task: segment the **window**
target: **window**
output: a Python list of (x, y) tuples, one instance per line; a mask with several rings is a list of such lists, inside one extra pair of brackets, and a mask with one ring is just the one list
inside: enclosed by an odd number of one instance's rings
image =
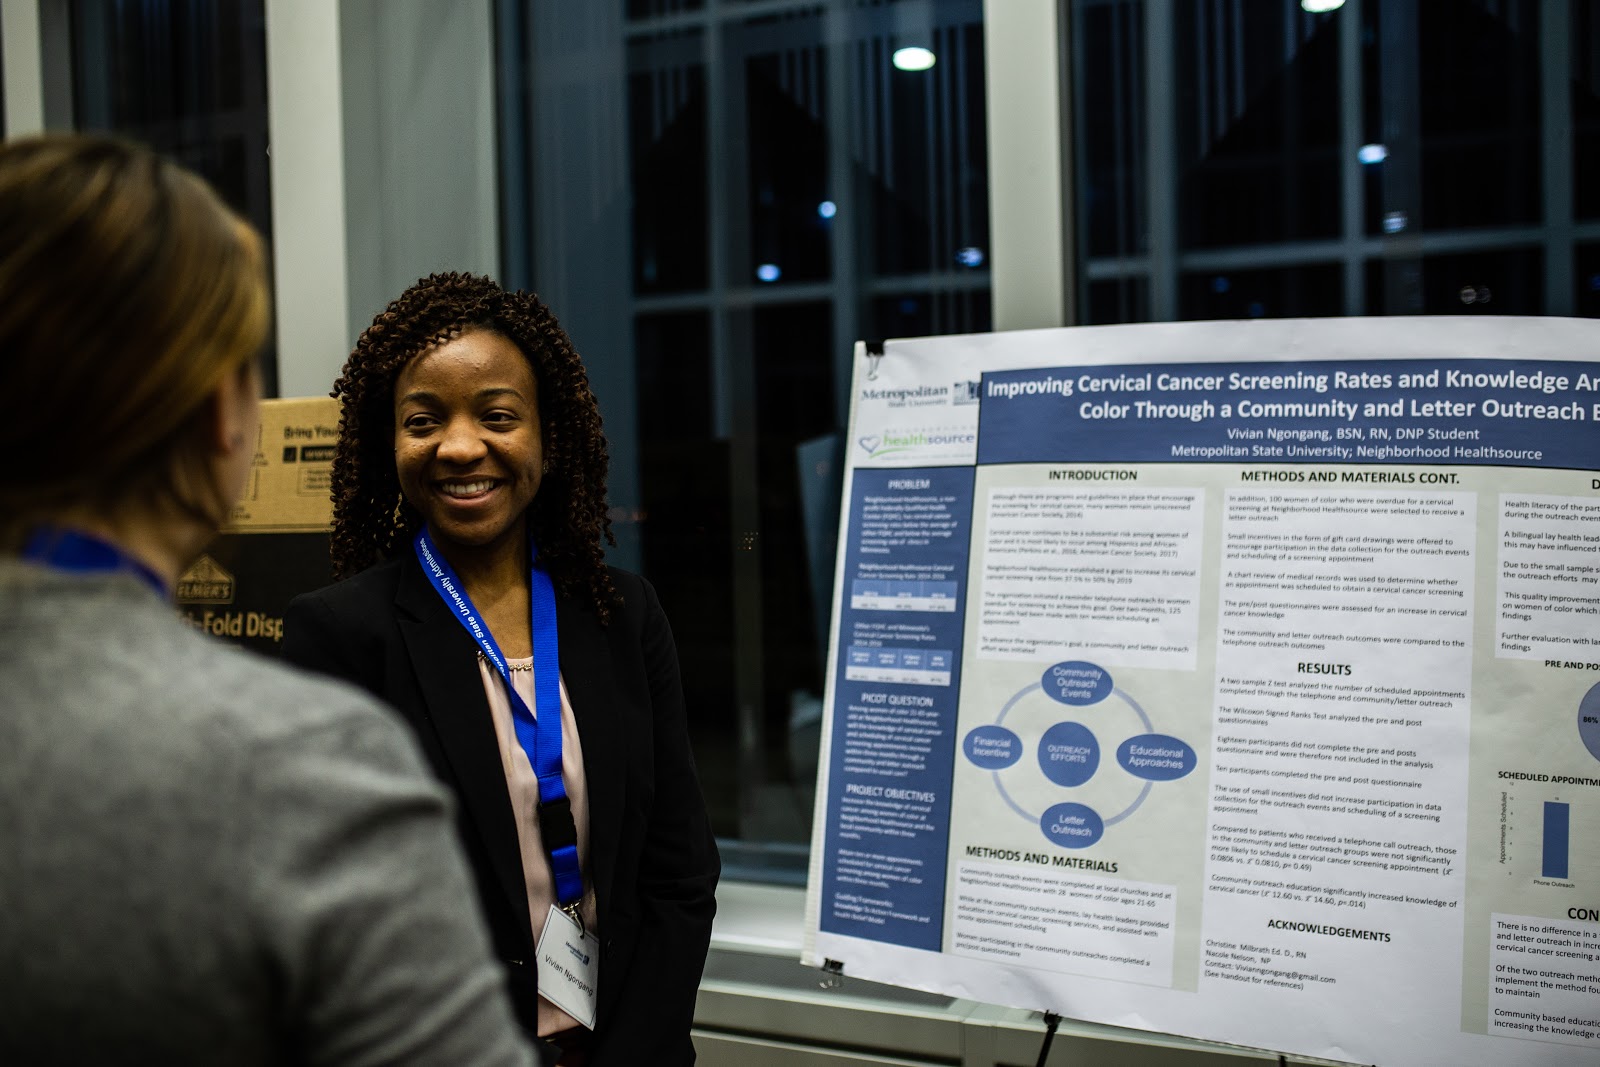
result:
[(1082, 296), (1086, 322), (1354, 314), (1574, 314), (1594, 305), (1588, 254), (1574, 248), (1572, 218), (1600, 214), (1591, 179), (1600, 153), (1600, 103), (1595, 57), (1600, 55), (1600, 29), (1588, 5), (1557, 6), (1484, 0), (1350, 0), (1332, 12), (1311, 14), (1293, 0), (1244, 5), (1231, 0), (1073, 0), (1071, 42)]
[[(264, 0), (215, 3), (208, 0), (121, 2), (117, 0), (72, 0), (67, 11), (71, 45), (70, 112), (77, 130), (112, 132), (142, 142), (201, 174), (270, 241), (270, 208)], [(270, 396), (276, 392), (275, 360), (267, 359), (265, 385)]]
[[(990, 324), (982, 11), (981, 0), (836, 0), (829, 2), (626, 0), (611, 7), (503, 0), (497, 7), (501, 69), (503, 189), (507, 283), (540, 291), (567, 327), (590, 369), (611, 440), (618, 563), (640, 569), (657, 587), (678, 639), (698, 763), (731, 874), (801, 881), (810, 834), (852, 348), (856, 339), (986, 330)], [(931, 69), (901, 70), (892, 56), (907, 45), (933, 52)]]

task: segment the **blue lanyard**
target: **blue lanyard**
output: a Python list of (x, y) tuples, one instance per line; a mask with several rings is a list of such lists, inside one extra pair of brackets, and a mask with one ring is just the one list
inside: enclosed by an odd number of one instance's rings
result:
[(423, 528), (417, 532), (414, 545), (416, 556), (430, 582), (502, 678), (511, 705), (516, 736), (537, 777), (540, 797), (538, 815), (543, 843), (549, 857), (558, 900), (564, 908), (577, 904), (583, 890), (576, 845), (576, 831), (562, 777), (562, 742), (558, 642), (554, 589), (547, 573), (535, 565), (530, 572), (531, 621), (536, 717), (515, 689), (505, 659), (454, 572)]
[(33, 531), (22, 552), (23, 559), (64, 571), (82, 573), (103, 573), (128, 572), (147, 584), (164, 600), (170, 595), (166, 582), (151, 568), (112, 543), (96, 536), (67, 528), (40, 526)]

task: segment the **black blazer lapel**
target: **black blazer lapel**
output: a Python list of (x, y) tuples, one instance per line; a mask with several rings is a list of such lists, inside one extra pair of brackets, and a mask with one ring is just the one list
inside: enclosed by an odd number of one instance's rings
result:
[[(602, 925), (611, 908), (613, 882), (621, 836), (627, 780), (628, 720), (623, 711), (606, 629), (602, 628), (589, 605), (562, 598), (557, 607), (559, 648), (561, 668), (582, 745), (589, 815), (589, 873), (594, 885)], [(622, 626), (620, 607), (614, 614), (611, 626)]]
[(456, 790), (489, 856), (495, 879), (504, 889), (516, 920), (532, 942), (526, 887), (516, 826), (494, 729), (477, 664), (476, 645), (424, 576), (414, 558), (402, 565), (396, 600), (398, 624), (420, 689), (422, 712), (448, 762)]

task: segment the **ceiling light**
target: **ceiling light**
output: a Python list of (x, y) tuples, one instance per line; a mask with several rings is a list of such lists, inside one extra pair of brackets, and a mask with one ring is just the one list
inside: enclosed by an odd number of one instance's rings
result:
[(936, 58), (933, 52), (926, 48), (918, 46), (899, 48), (892, 54), (892, 63), (898, 70), (915, 72), (930, 69), (935, 65)]

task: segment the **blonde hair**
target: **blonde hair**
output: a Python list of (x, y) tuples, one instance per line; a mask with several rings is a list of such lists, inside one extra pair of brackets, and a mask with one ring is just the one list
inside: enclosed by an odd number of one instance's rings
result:
[[(227, 207), (200, 177), (140, 146), (99, 136), (45, 136), (0, 145), (0, 394), (8, 405), (0, 430), (0, 548), (10, 548), (28, 527), (70, 508), (87, 507), (109, 516), (130, 505), (164, 499), (214, 524), (221, 522), (228, 504), (203, 476), (205, 404), (226, 375), (245, 370), (261, 349), (272, 321), (262, 242), (253, 229)], [(208, 488), (196, 500), (195, 481)]]

